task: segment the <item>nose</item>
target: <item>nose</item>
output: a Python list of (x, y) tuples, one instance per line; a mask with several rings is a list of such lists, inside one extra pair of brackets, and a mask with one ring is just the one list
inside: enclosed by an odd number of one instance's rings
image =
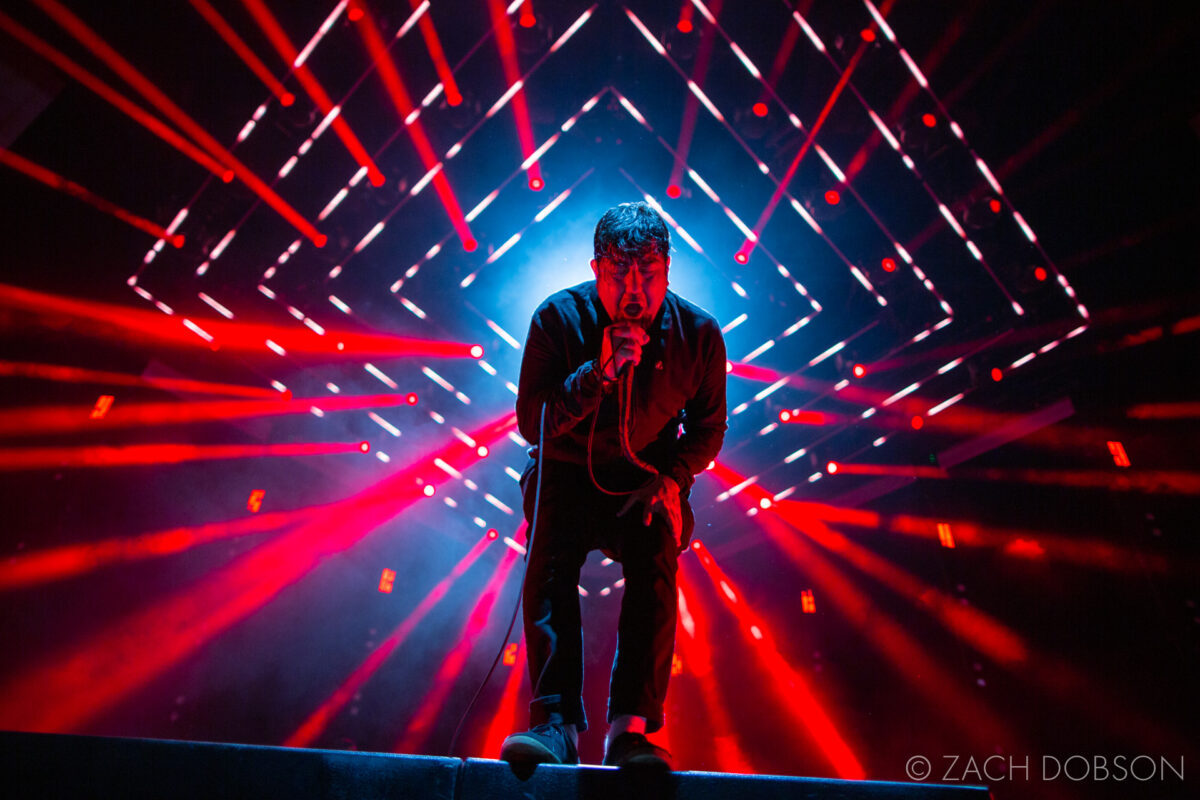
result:
[(639, 270), (635, 269), (630, 269), (625, 278), (624, 286), (627, 293), (640, 293), (644, 280), (641, 275)]

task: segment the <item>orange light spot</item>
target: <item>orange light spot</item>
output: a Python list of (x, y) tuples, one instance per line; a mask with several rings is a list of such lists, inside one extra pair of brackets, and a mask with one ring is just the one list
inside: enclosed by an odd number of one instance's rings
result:
[(114, 401), (114, 396), (110, 395), (100, 395), (90, 413), (90, 419), (100, 419), (106, 416)]
[(944, 547), (951, 549), (955, 548), (955, 542), (951, 528), (950, 523), (937, 523), (937, 530), (940, 544)]
[(1131, 467), (1131, 462), (1122, 443), (1118, 441), (1108, 441), (1107, 446), (1113, 458), (1114, 464), (1119, 467)]
[(506, 645), (503, 656), (503, 664), (506, 666), (514, 666), (517, 660), (518, 644), (514, 642)]
[(802, 591), (801, 597), (802, 605), (802, 613), (812, 614), (816, 613), (815, 598), (812, 589), (807, 589)]
[(256, 513), (260, 511), (265, 494), (265, 490), (257, 489), (252, 491), (248, 499), (247, 505), (247, 509), (253, 513)]
[(384, 593), (391, 593), (394, 587), (394, 581), (396, 577), (396, 573), (394, 570), (385, 568), (382, 572), (380, 581), (378, 587), (379, 592)]

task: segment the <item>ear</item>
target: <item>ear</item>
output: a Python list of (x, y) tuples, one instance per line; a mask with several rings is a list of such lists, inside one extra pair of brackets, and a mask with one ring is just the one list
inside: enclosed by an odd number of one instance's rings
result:
[(599, 265), (596, 259), (592, 259), (590, 262), (590, 266), (593, 272), (595, 278), (599, 279)]

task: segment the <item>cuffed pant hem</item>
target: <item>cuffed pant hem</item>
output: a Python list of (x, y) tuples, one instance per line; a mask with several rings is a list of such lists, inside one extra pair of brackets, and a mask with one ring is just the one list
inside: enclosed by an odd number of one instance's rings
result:
[(565, 702), (560, 695), (547, 695), (532, 700), (530, 704), (530, 722), (531, 728), (541, 724), (575, 725), (577, 732), (581, 733), (587, 730), (588, 725), (581, 699), (577, 699), (573, 702)]

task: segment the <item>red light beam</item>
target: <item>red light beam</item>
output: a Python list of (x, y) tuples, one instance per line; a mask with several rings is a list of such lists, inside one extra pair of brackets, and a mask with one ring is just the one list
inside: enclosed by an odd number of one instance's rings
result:
[(477, 358), (478, 345), (394, 336), (386, 334), (328, 331), (320, 336), (306, 328), (277, 326), (221, 320), (205, 320), (203, 324), (211, 338), (203, 341), (182, 324), (182, 317), (117, 305), (48, 294), (0, 283), (0, 306), (31, 312), (37, 318), (52, 320), (67, 316), (75, 318), (74, 332), (105, 338), (116, 338), (143, 345), (149, 340), (165, 344), (266, 352), (268, 340), (292, 356), (318, 357), (338, 360), (370, 357), (391, 358), (414, 356)]
[(706, 573), (726, 602), (726, 606), (738, 618), (742, 632), (756, 640), (748, 644), (761, 661), (768, 675), (772, 677), (771, 684), (798, 724), (802, 725), (833, 767), (838, 777), (850, 780), (863, 780), (866, 776), (863, 767), (833, 722), (809, 687), (808, 680), (784, 659), (766, 633), (767, 625), (739, 599), (741, 595), (733, 587), (732, 581), (716, 563), (709, 551), (702, 545), (694, 549)]
[(147, 377), (109, 371), (104, 371), (75, 367), (27, 362), (0, 361), (0, 377), (19, 377), (70, 383), (80, 383), (153, 388), (170, 392), (223, 395), (267, 399), (278, 399), (280, 395), (275, 389), (183, 379)]
[[(447, 60), (433, 24), (429, 10), (420, 17), (418, 24), (439, 78), (442, 84), (447, 103), (453, 107), (460, 105), (463, 99)], [(410, 0), (410, 5), (416, 11), (425, 0)], [(362, 4), (356, 2), (352, 4), (356, 7)]]
[(306, 65), (295, 66), (299, 53), (275, 18), (262, 0), (242, 0), (242, 3), (282, 58), (293, 67), (294, 74), (326, 118), (334, 114), (331, 126), (356, 162), (367, 169), (367, 176), (373, 186), (382, 186), (386, 179), (361, 143), (312, 72)]
[[(271, 601), (277, 595), (319, 566), (328, 556), (348, 549), (425, 497), (416, 479), (444, 480), (445, 474), (432, 463), (438, 457), (464, 470), (475, 452), (456, 439), (428, 457), (398, 471), (358, 495), (315, 512), (308, 522), (246, 554), (204, 579), (106, 626), (92, 636), (16, 673), (0, 684), (0, 728), (39, 732), (73, 731), (111, 707)], [(474, 441), (489, 445), (515, 427), (515, 415), (507, 415), (474, 431)]]
[(431, 687), (427, 688), (421, 705), (412, 716), (406, 729), (393, 748), (393, 752), (410, 753), (420, 752), (440, 714), (444, 714), (450, 694), (461, 676), (474, 648), (481, 640), (480, 634), (485, 627), (511, 571), (521, 558), (513, 549), (505, 548), (500, 564), (490, 578), (459, 634), (453, 639), (456, 643), (444, 659), (435, 676)]
[(362, 687), (407, 639), (420, 623), (479, 558), (485, 550), (490, 540), (484, 536), (476, 542), (451, 570), (423, 597), (421, 601), (387, 637), (321, 705), (285, 740), (284, 745), (290, 747), (307, 747), (313, 744), (330, 723), (353, 698)]
[(359, 443), (328, 442), (257, 445), (199, 445), (180, 443), (168, 443), (116, 446), (76, 446), (13, 448), (0, 450), (0, 471), (23, 471), (43, 469), (114, 467), (174, 464), (197, 461), (271, 457), (293, 458), (304, 456), (359, 452)]
[[(354, 6), (361, 13), (356, 15), (355, 26), (378, 70), (387, 92), (426, 170), (427, 176), (431, 174), (434, 188), (465, 250), (471, 251), (478, 245), (471, 233), (461, 208), (419, 119), (408, 119), (414, 110), (413, 103), (374, 18), (363, 4), (359, 3)], [(422, 24), (427, 21), (428, 12), (421, 17)]]
[[(516, 47), (510, 23), (504, 7), (503, 0), (488, 0), (488, 6), (506, 80), (509, 86), (518, 135), (524, 161), (528, 162), (533, 156), (536, 148), (525, 97), (523, 84), (516, 56)], [(540, 164), (535, 160), (525, 169), (531, 187), (540, 188), (544, 185), (540, 170)]]
[(262, 400), (239, 400), (194, 402), (122, 403), (108, 409), (101, 414), (87, 414), (82, 406), (61, 406), (0, 409), (0, 437), (73, 433), (85, 431), (195, 423), (308, 413), (315, 407), (326, 413), (330, 412), (410, 405), (403, 394), (378, 394), (374, 395), (344, 395), (309, 398)]
[(291, 106), (295, 100), (294, 95), (288, 91), (218, 12), (205, 0), (188, 0), (191, 4), (219, 35), (285, 107)]
[(519, 710), (516, 703), (527, 673), (525, 666), (526, 658), (524, 638), (518, 635), (519, 641), (516, 651), (515, 663), (510, 667), (510, 672), (506, 680), (499, 705), (488, 727), (482, 744), (477, 752), (478, 757), (488, 758), (497, 756), (504, 740), (512, 731), (521, 729), (526, 721), (522, 713), (518, 719)]
[(234, 172), (222, 165), (161, 121), (138, 106), (63, 54), (0, 11), (0, 28), (12, 36), (146, 129), (207, 170), (227, 183), (233, 180)]
[[(777, 185), (767, 205), (761, 213), (753, 229), (753, 236), (747, 238), (737, 252), (738, 256), (748, 259), (779, 202), (799, 167), (844, 89), (869, 45), (864, 41), (860, 41), (858, 47), (827, 100), (799, 150), (781, 181)], [(746, 262), (739, 258), (742, 264)]]
[(55, 0), (32, 0), (35, 4), (128, 83), (177, 126), (217, 159), (232, 169), (238, 178), (318, 247), (322, 247), (328, 239), (298, 213), (151, 82), (72, 13)]
[(184, 239), (182, 234), (172, 235), (161, 226), (122, 208), (99, 196), (82, 186), (67, 179), (8, 150), (0, 148), (0, 163), (22, 173), (38, 182), (83, 201), (103, 212), (120, 220), (156, 238), (168, 240), (175, 248), (183, 247)]
[(305, 518), (307, 511), (277, 512), (221, 522), (63, 546), (21, 554), (0, 563), (0, 590), (13, 590), (68, 579), (110, 566), (173, 555), (213, 541), (276, 531)]

